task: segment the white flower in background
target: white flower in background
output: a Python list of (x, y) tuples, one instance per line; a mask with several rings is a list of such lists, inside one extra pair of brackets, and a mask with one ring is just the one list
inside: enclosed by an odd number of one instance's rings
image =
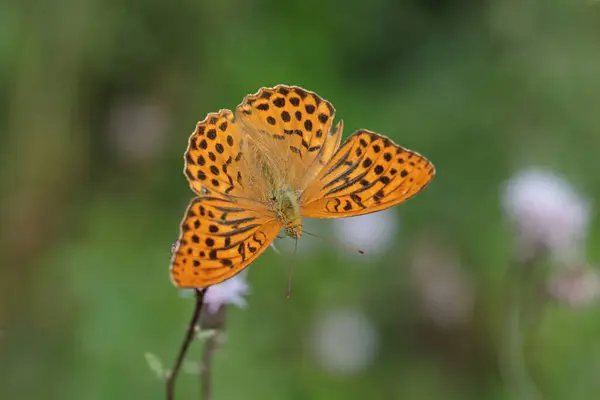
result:
[[(334, 234), (337, 239), (343, 243), (364, 251), (368, 255), (380, 255), (392, 247), (396, 239), (398, 223), (396, 212), (393, 208), (387, 210), (356, 217), (345, 218), (334, 220)], [(340, 247), (340, 251), (348, 252)]]
[(583, 267), (567, 267), (560, 270), (552, 278), (549, 282), (547, 289), (551, 297), (568, 305), (574, 307), (583, 307), (591, 304), (600, 296), (600, 278), (595, 270), (590, 267), (585, 266)]
[(212, 314), (216, 313), (222, 305), (229, 304), (233, 304), (243, 309), (247, 304), (244, 296), (250, 293), (250, 288), (246, 280), (246, 270), (221, 283), (209, 287), (205, 295), (204, 300), (205, 306), (208, 312)]
[(349, 309), (337, 309), (328, 312), (320, 316), (314, 323), (311, 340), (311, 349), (314, 356), (322, 367), (331, 373), (343, 375), (357, 373), (367, 368), (372, 362), (376, 354), (378, 345), (378, 335), (375, 328), (364, 314), (357, 310)]
[(411, 275), (413, 287), (419, 299), (422, 313), (435, 324), (443, 328), (450, 328), (466, 323), (470, 319), (474, 303), (474, 296), (471, 281), (462, 268), (457, 254), (437, 241), (426, 237), (420, 239), (414, 247), (411, 263)]
[(591, 209), (589, 202), (575, 192), (571, 186), (564, 180), (551, 172), (540, 170), (529, 170), (517, 174), (511, 178), (505, 186), (502, 201), (505, 212), (518, 229), (521, 243), (532, 248), (542, 246), (551, 250), (556, 257), (562, 259), (570, 259), (577, 257), (586, 235), (590, 219)]

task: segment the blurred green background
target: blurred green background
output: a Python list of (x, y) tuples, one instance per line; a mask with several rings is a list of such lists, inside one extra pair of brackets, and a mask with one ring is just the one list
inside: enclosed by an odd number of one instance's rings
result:
[[(12, 0), (0, 2), (0, 397), (4, 399), (162, 399), (163, 386), (147, 365), (144, 354), (153, 353), (170, 369), (190, 315), (193, 302), (171, 284), (168, 274), (170, 245), (177, 239), (179, 221), (192, 194), (182, 173), (184, 151), (195, 124), (209, 112), (237, 106), (246, 94), (281, 83), (303, 86), (332, 102), (345, 125), (345, 137), (358, 128), (369, 128), (427, 156), (436, 165), (438, 176), (426, 190), (391, 213), (398, 227), (392, 245), (379, 255), (364, 259), (321, 245), (298, 255), (291, 302), (284, 298), (291, 254), (268, 251), (248, 270), (251, 289), (247, 309), (229, 308), (226, 343), (214, 354), (214, 399), (512, 399), (496, 365), (505, 331), (502, 316), (505, 271), (512, 256), (513, 238), (500, 209), (501, 184), (523, 166), (542, 165), (559, 170), (592, 199), (600, 197), (598, 150), (600, 146), (600, 2), (592, 0), (484, 0), (262, 1)], [(579, 311), (551, 305), (526, 350), (529, 367), (547, 399), (596, 399), (600, 390), (600, 320), (597, 307)], [(369, 321), (370, 352), (360, 366), (344, 372), (328, 367), (313, 344), (321, 316), (344, 309)], [(178, 388), (181, 399), (198, 398), (198, 378), (184, 373)], [(440, 280), (444, 307), (429, 307), (430, 280)], [(339, 226), (328, 222), (318, 226), (328, 237)], [(600, 246), (590, 246), (586, 253), (592, 261), (600, 256)], [(203, 344), (195, 342), (189, 359), (199, 359)], [(595, 243), (600, 224), (594, 223), (589, 243)], [(302, 238), (301, 247), (317, 241), (313, 238)]]

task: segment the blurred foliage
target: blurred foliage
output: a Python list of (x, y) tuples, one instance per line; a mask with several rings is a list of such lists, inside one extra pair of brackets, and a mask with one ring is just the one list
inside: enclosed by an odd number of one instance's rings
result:
[[(174, 359), (193, 304), (180, 296), (168, 278), (169, 249), (178, 232), (178, 223), (192, 194), (182, 174), (182, 154), (195, 123), (211, 111), (235, 107), (247, 93), (280, 83), (300, 85), (333, 102), (349, 133), (361, 127), (378, 131), (427, 156), (437, 167), (438, 177), (421, 195), (398, 208), (401, 226), (396, 245), (384, 258), (365, 262), (322, 249), (300, 259), (294, 278), (294, 300), (284, 300), (289, 256), (267, 252), (251, 267), (249, 277), (253, 290), (247, 310), (230, 310), (227, 342), (216, 354), (214, 371), (216, 399), (355, 399), (372, 398), (435, 399), (509, 399), (495, 363), (503, 328), (500, 319), (504, 272), (511, 257), (512, 239), (499, 211), (499, 186), (515, 170), (533, 163), (559, 169), (591, 198), (600, 196), (598, 168), (600, 83), (600, 3), (592, 0), (564, 1), (469, 0), (264, 1), (11, 0), (0, 3), (0, 295), (0, 392), (5, 399), (161, 399), (164, 388), (145, 362), (145, 353), (156, 354), (166, 366)], [(534, 375), (548, 399), (596, 399), (600, 324), (595, 308), (582, 313), (552, 306), (526, 352)], [(418, 236), (432, 234), (456, 250), (475, 289), (475, 308), (469, 322), (456, 329), (440, 329), (420, 313), (409, 275), (411, 247)], [(353, 307), (365, 311), (380, 332), (380, 351), (373, 365), (359, 374), (339, 377), (323, 371), (311, 356), (306, 339), (316, 314), (334, 307)], [(149, 104), (162, 115), (163, 130), (151, 139), (141, 129), (126, 130), (114, 115), (135, 116), (143, 121), (126, 127), (147, 127), (142, 104)], [(198, 379), (184, 375), (179, 388), (183, 398), (196, 398)], [(591, 259), (600, 257), (600, 247), (589, 248)], [(130, 146), (120, 146), (120, 135), (128, 135)], [(190, 358), (198, 357), (201, 345), (196, 343)], [(600, 226), (594, 223), (591, 244)]]

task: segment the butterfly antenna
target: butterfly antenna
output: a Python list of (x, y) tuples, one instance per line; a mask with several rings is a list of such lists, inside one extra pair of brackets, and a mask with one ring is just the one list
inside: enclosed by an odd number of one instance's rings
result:
[(363, 250), (356, 248), (342, 242), (338, 241), (334, 239), (324, 237), (308, 232), (304, 229), (303, 233), (313, 237), (318, 238), (323, 240), (350, 250), (358, 253), (364, 255), (365, 253)]
[(288, 286), (286, 296), (286, 298), (290, 299), (291, 297), (291, 288), (292, 276), (293, 268), (296, 258), (296, 254), (298, 243), (298, 239), (296, 236), (295, 240), (294, 251), (292, 261), (290, 265), (289, 274)]

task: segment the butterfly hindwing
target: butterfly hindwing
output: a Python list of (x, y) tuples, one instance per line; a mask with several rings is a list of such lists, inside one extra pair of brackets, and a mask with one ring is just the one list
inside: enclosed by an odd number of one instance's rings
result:
[(260, 255), (273, 241), (281, 229), (281, 224), (259, 206), (252, 206), (217, 197), (198, 197), (191, 202), (182, 221), (180, 235), (171, 259), (171, 278), (178, 287), (195, 288), (206, 287), (230, 278), (240, 272)]
[(385, 209), (404, 201), (421, 191), (431, 180), (435, 173), (433, 165), (425, 158), (417, 153), (397, 145), (384, 136), (365, 130), (360, 130), (350, 136), (323, 168), (301, 197), (301, 214), (308, 217), (323, 218), (335, 218), (361, 215)]

